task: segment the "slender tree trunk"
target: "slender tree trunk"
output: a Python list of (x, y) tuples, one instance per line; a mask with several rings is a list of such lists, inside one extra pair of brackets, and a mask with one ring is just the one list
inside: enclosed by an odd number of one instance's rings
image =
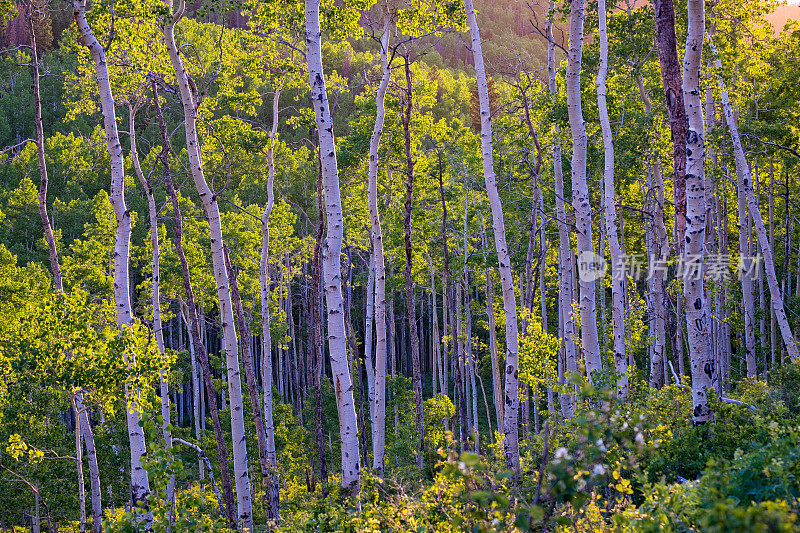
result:
[(518, 475), (520, 466), (518, 426), (517, 420), (519, 407), (518, 334), (517, 311), (509, 251), (506, 242), (505, 226), (501, 201), (496, 182), (493, 159), (491, 113), (487, 81), (481, 45), (481, 40), (472, 0), (465, 0), (465, 10), (470, 31), (477, 81), (480, 105), (483, 170), (486, 188), (492, 213), (492, 223), (498, 260), (498, 269), (500, 273), (505, 317), (506, 354), (505, 363), (505, 402), (503, 431), (507, 466)]
[[(742, 144), (738, 129), (738, 125), (723, 79), (719, 76), (718, 81), (723, 109), (733, 145), (739, 179), (739, 186), (743, 189), (751, 217), (754, 221), (757, 238), (764, 256), (764, 265), (771, 294), (772, 304), (783, 341), (790, 359), (794, 362), (800, 359), (796, 342), (786, 315), (774, 264), (773, 252), (753, 190), (750, 171)], [(714, 63), (718, 71), (722, 68), (721, 60), (717, 58)], [(743, 280), (752, 275), (751, 271), (743, 274)], [(717, 54), (713, 44), (711, 43), (712, 53)]]
[(324, 344), (322, 327), (321, 302), (322, 271), (321, 266), (321, 249), (323, 245), (325, 226), (324, 208), (322, 197), (322, 171), (319, 167), (318, 172), (317, 199), (318, 209), (318, 224), (315, 245), (313, 254), (310, 299), (311, 319), (314, 342), (314, 381), (315, 403), (315, 436), (317, 444), (318, 465), (323, 494), (327, 494), (328, 475), (325, 448), (323, 422), (321, 381), (324, 370)]
[(673, 165), (675, 209), (675, 215), (678, 255), (682, 255), (684, 246), (684, 235), (686, 228), (686, 136), (688, 125), (684, 101), (680, 61), (678, 57), (675, 30), (675, 13), (673, 0), (654, 0), (653, 4), (656, 24), (656, 42), (661, 70), (662, 83), (668, 112), (673, 150)]
[(184, 114), (184, 125), (191, 173), (209, 225), (212, 261), (222, 327), (222, 342), (226, 357), (227, 382), (230, 401), (232, 449), (234, 462), (234, 481), (236, 489), (238, 524), (241, 529), (252, 531), (253, 523), (250, 481), (248, 469), (241, 380), (238, 356), (238, 344), (231, 299), (229, 281), (224, 262), (222, 223), (216, 194), (209, 187), (203, 170), (201, 148), (196, 125), (198, 116), (197, 97), (194, 93), (174, 38), (174, 27), (184, 14), (183, 5), (172, 15), (172, 20), (163, 27), (164, 38), (180, 91)]
[(736, 162), (738, 211), (738, 226), (740, 265), (740, 274), (743, 294), (742, 303), (742, 312), (744, 320), (744, 342), (747, 376), (755, 376), (756, 371), (755, 352), (755, 332), (754, 328), (755, 316), (755, 311), (753, 279), (748, 273), (752, 265), (752, 255), (750, 249), (750, 239), (748, 233), (749, 222), (747, 208), (747, 202), (743, 184), (743, 175), (744, 171), (740, 166), (738, 158)]
[(332, 119), (329, 108), (322, 63), (321, 34), (319, 19), (319, 0), (305, 0), (306, 26), (306, 54), (311, 92), (320, 144), (320, 156), (326, 206), (327, 232), (322, 255), (327, 308), (328, 338), (338, 412), (341, 444), (342, 485), (349, 493), (356, 494), (359, 490), (359, 453), (357, 424), (352, 382), (347, 359), (341, 276), (341, 254), (343, 230), (343, 221)]
[(443, 244), (444, 266), (444, 280), (445, 306), (449, 315), (451, 354), (451, 362), (453, 366), (453, 380), (456, 386), (457, 396), (457, 413), (459, 428), (460, 445), (462, 449), (468, 437), (466, 426), (466, 404), (462, 377), (463, 367), (459, 353), (458, 332), (456, 317), (456, 301), (454, 293), (450, 264), (450, 257), (447, 233), (448, 216), (443, 181), (443, 164), (441, 150), (438, 154), (438, 173), (439, 189), (442, 208), (442, 219), (441, 236)]
[(416, 464), (421, 469), (423, 465), (424, 439), (424, 428), (422, 390), (422, 375), (420, 361), (419, 335), (417, 329), (414, 288), (413, 283), (413, 256), (411, 238), (411, 222), (414, 187), (414, 163), (410, 128), (413, 105), (412, 96), (413, 92), (412, 77), (408, 56), (406, 56), (404, 67), (406, 85), (404, 93), (404, 106), (402, 119), (404, 134), (404, 144), (407, 176), (403, 223), (404, 227), (404, 240), (405, 264), (404, 275), (407, 319), (409, 328), (412, 362), (412, 379), (415, 398), (415, 420), (418, 437), (418, 450), (416, 456)]
[(582, 56), (585, 0), (570, 0), (570, 13), (569, 50), (566, 76), (568, 113), (572, 138), (572, 181), (576, 226), (576, 238), (579, 264), (585, 267), (583, 271), (579, 269), (581, 331), (582, 348), (588, 377), (593, 384), (595, 373), (602, 370), (596, 315), (595, 279), (597, 275), (592, 267), (594, 260), (591, 211), (586, 170), (587, 137), (581, 102), (581, 80), (580, 75)]
[(226, 246), (225, 251), (225, 258), (231, 290), (232, 302), (236, 311), (236, 318), (241, 340), (241, 347), (247, 387), (250, 399), (258, 445), (259, 461), (261, 472), (266, 488), (266, 493), (265, 497), (267, 506), (269, 520), (277, 524), (279, 520), (279, 501), (273, 491), (273, 486), (277, 489), (274, 469), (275, 465), (268, 458), (268, 449), (267, 438), (264, 426), (255, 373), (253, 369), (250, 334), (240, 296), (236, 274), (231, 264), (228, 251)]
[(364, 297), (365, 301), (364, 356), (364, 362), (367, 378), (367, 394), (370, 412), (369, 419), (371, 422), (373, 409), (375, 378), (374, 349), (373, 345), (375, 313), (375, 264), (374, 251), (370, 249), (368, 264), (368, 279)]
[[(138, 154), (135, 124), (136, 106), (128, 102), (131, 159), (135, 172), (146, 195), (148, 204), (148, 218), (152, 252), (151, 263), (152, 276), (151, 281), (151, 302), (153, 317), (152, 327), (158, 350), (163, 360), (165, 356), (165, 348), (161, 315), (160, 288), (160, 246), (158, 232), (158, 211), (152, 186), (142, 171)], [(169, 397), (169, 389), (162, 366), (159, 370), (159, 381), (162, 422), (162, 429), (165, 447), (172, 449), (171, 416)], [(173, 475), (167, 487), (167, 499), (170, 503), (174, 497), (175, 480)], [(173, 513), (169, 512), (169, 530), (173, 521)]]
[[(200, 443), (201, 437), (201, 411), (202, 393), (198, 371), (199, 363), (195, 347), (193, 336), (189, 333), (188, 338), (191, 363), (192, 395), (194, 431), (196, 440)], [(190, 332), (191, 326), (188, 312), (184, 303), (181, 301), (179, 305), (182, 320), (186, 327), (187, 332)], [(204, 469), (205, 465), (202, 458), (198, 458), (198, 465), (199, 479), (203, 480), (205, 477)]]
[(686, 224), (684, 262), (684, 295), (686, 306), (687, 335), (691, 365), (693, 404), (693, 420), (695, 424), (709, 422), (714, 417), (708, 402), (708, 395), (714, 393), (714, 383), (717, 371), (713, 357), (709, 350), (709, 324), (708, 303), (704, 288), (704, 266), (703, 262), (706, 226), (706, 196), (704, 184), (704, 168), (705, 150), (703, 113), (700, 89), (700, 74), (705, 18), (704, 0), (688, 0), (688, 31), (684, 57), (683, 84), (684, 102), (688, 123), (686, 150)]
[(489, 342), (492, 370), (494, 398), (497, 427), (500, 428), (504, 419), (504, 407), (501, 377), (499, 363), (495, 317), (494, 312), (492, 278), (491, 270), (488, 267), (485, 271), (485, 287), (486, 309), (488, 322), (489, 336)]
[(173, 242), (181, 266), (183, 283), (186, 300), (186, 307), (191, 323), (190, 333), (201, 368), (217, 446), (220, 474), (229, 524), (234, 528), (237, 522), (234, 507), (233, 489), (228, 466), (228, 453), (224, 435), (219, 418), (219, 411), (217, 403), (217, 395), (213, 382), (212, 372), (205, 345), (200, 334), (200, 322), (198, 315), (188, 262), (183, 247), (183, 218), (172, 179), (169, 163), (169, 138), (159, 104), (156, 82), (153, 81), (153, 91), (162, 143), (162, 150), (159, 156), (164, 167), (165, 183), (172, 206), (175, 219), (173, 237)]
[(63, 293), (63, 288), (62, 274), (59, 264), (57, 249), (53, 230), (49, 218), (47, 209), (48, 173), (45, 156), (45, 142), (43, 128), (40, 88), (40, 82), (39, 59), (33, 17), (33, 13), (28, 12), (27, 18), (33, 67), (32, 65), (37, 154), (40, 172), (40, 184), (38, 192), (38, 199), (39, 213), (43, 226), (45, 239), (48, 247), (51, 270), (53, 277), (56, 293)]
[[(774, 250), (775, 239), (774, 208), (775, 185), (774, 166), (772, 154), (770, 155), (769, 164), (769, 176), (770, 180), (768, 213), (769, 223), (769, 241)], [(776, 316), (774, 308), (771, 304), (770, 307), (770, 369), (773, 370), (776, 368), (776, 347), (777, 339)], [(772, 299), (770, 295), (770, 301), (772, 304)]]
[(79, 423), (81, 435), (86, 447), (86, 452), (90, 481), (90, 488), (92, 504), (92, 533), (102, 533), (103, 529), (102, 522), (103, 517), (102, 504), (102, 496), (97, 455), (95, 443), (89, 420), (87, 408), (83, 403), (83, 392), (78, 392), (74, 397), (74, 409), (76, 413), (76, 422)]
[(378, 156), (385, 115), (385, 96), (391, 77), (388, 46), (393, 25), (390, 14), (386, 12), (380, 50), (382, 74), (376, 93), (376, 118), (370, 141), (368, 176), (368, 201), (371, 227), (372, 255), (371, 262), (374, 269), (374, 310), (375, 332), (375, 356), (371, 404), (371, 422), (373, 461), (371, 468), (381, 477), (384, 471), (385, 441), (386, 385), (387, 343), (386, 318), (386, 295), (385, 288), (386, 274), (382, 232), (377, 193)]
[[(559, 382), (564, 380), (566, 372), (573, 372), (577, 371), (574, 323), (572, 313), (572, 286), (574, 282), (574, 272), (570, 257), (572, 248), (566, 214), (566, 201), (564, 195), (564, 188), (562, 164), (562, 154), (558, 126), (556, 124), (552, 147), (552, 155), (554, 171), (556, 214), (559, 237), (559, 289), (558, 294), (561, 335), (564, 357), (564, 364), (560, 365)], [(548, 18), (546, 24), (546, 30), (548, 41), (548, 91), (553, 99), (557, 93), (557, 87), (555, 63), (555, 42), (552, 31), (553, 18)], [(571, 418), (573, 414), (572, 396), (565, 393), (560, 393), (560, 402), (562, 414), (565, 418)], [(554, 0), (549, 1), (549, 13), (553, 12), (555, 8)]]
[(75, 442), (78, 489), (79, 509), (79, 532), (86, 533), (86, 500), (85, 485), (83, 467), (83, 445), (81, 435), (81, 425), (80, 414), (77, 409), (73, 398), (73, 410), (75, 413)]
[[(598, 105), (604, 148), (604, 211), (605, 231), (608, 241), (612, 266), (612, 278), (611, 285), (612, 299), (613, 347), (615, 368), (617, 375), (617, 395), (620, 400), (626, 400), (628, 393), (628, 386), (623, 288), (623, 280), (625, 275), (621, 249), (618, 234), (614, 177), (614, 150), (613, 137), (606, 100), (606, 81), (609, 65), (608, 37), (606, 19), (606, 0), (598, 0), (600, 52), (600, 64), (596, 81)], [(599, 252), (604, 256), (604, 249)]]
[[(277, 472), (277, 461), (273, 415), (272, 381), (271, 330), (269, 302), (270, 298), (269, 261), (269, 221), (274, 205), (274, 183), (275, 173), (274, 150), (277, 133), (281, 90), (281, 85), (274, 90), (272, 124), (267, 155), (268, 159), (267, 201), (261, 218), (262, 234), (262, 242), (259, 266), (260, 300), (262, 317), (261, 332), (261, 347), (262, 351), (261, 368), (263, 393), (264, 451), (266, 471), (262, 473), (267, 484), (267, 499), (269, 518), (277, 524), (280, 522), (280, 499)], [(263, 446), (259, 441), (259, 447)]]
[[(87, 21), (85, 0), (72, 0), (73, 15), (79, 34), (79, 40), (90, 51), (95, 67), (95, 74), (100, 95), (107, 149), (109, 153), (111, 170), (111, 191), (110, 198), (116, 219), (116, 233), (114, 253), (114, 294), (117, 316), (117, 324), (121, 329), (129, 327), (133, 322), (133, 313), (130, 299), (129, 280), (129, 256), (131, 225), (131, 214), (126, 205), (124, 194), (124, 158), (119, 138), (114, 101), (104, 49), (95, 36)], [(140, 424), (140, 409), (138, 405), (136, 391), (126, 390), (126, 418), (130, 444), (131, 484), (131, 492), (133, 504), (144, 512), (143, 523), (145, 530), (150, 530), (152, 526), (152, 515), (149, 511), (150, 484), (147, 471), (143, 467), (141, 458), (146, 454), (146, 444), (143, 430)]]

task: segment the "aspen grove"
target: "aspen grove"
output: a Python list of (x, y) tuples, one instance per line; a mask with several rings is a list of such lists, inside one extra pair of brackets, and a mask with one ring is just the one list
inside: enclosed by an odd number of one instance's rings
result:
[(0, 0), (0, 532), (533, 531), (798, 531), (800, 524), (800, 204), (795, 196), (800, 177), (800, 5), (776, 0)]

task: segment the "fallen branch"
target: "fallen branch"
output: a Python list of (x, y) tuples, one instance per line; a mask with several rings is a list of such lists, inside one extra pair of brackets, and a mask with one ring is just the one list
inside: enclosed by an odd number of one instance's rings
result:
[(204, 450), (197, 445), (176, 437), (173, 437), (173, 442), (182, 444), (195, 450), (200, 458), (205, 464), (208, 470), (209, 480), (212, 486), (220, 508), (220, 515), (227, 521), (227, 514), (223, 505), (223, 500), (219, 489), (214, 479), (212, 465)]
[[(719, 400), (725, 403), (746, 407), (755, 412), (760, 411), (756, 407), (750, 404), (737, 400), (729, 398), (724, 397), (720, 395)], [(669, 366), (678, 387), (688, 389), (689, 387), (681, 384), (680, 380), (675, 371), (671, 361), (668, 361)]]

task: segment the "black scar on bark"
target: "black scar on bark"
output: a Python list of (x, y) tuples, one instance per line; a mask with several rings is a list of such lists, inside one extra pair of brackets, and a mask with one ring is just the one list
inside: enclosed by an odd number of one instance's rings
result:
[(702, 307), (702, 302), (700, 298), (699, 298), (695, 300), (694, 306), (696, 310), (700, 310)]
[(704, 366), (704, 373), (710, 378), (708, 379), (713, 379), (714, 366), (714, 362), (706, 362)]

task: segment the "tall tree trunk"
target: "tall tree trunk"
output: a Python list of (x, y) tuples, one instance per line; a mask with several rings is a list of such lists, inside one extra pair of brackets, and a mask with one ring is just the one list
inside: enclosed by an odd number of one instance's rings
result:
[[(137, 106), (128, 101), (130, 149), (133, 167), (146, 196), (148, 204), (148, 218), (152, 252), (151, 261), (151, 303), (153, 316), (152, 329), (161, 358), (165, 361), (165, 347), (161, 314), (160, 291), (160, 246), (158, 232), (158, 209), (156, 205), (153, 188), (149, 181), (144, 175), (139, 160), (135, 127), (135, 118)], [(169, 398), (169, 387), (165, 377), (163, 365), (159, 370), (159, 378), (160, 400), (162, 420), (162, 429), (165, 447), (172, 449), (171, 416)], [(175, 480), (173, 475), (167, 487), (167, 502), (172, 502), (175, 486)], [(170, 529), (174, 514), (170, 511), (168, 529)]]
[(40, 91), (40, 81), (39, 60), (33, 16), (29, 9), (27, 18), (32, 58), (32, 66), (37, 153), (40, 172), (40, 184), (38, 192), (38, 199), (39, 213), (43, 226), (45, 239), (48, 247), (51, 270), (54, 282), (54, 287), (57, 293), (63, 293), (63, 283), (54, 234), (49, 218), (47, 209), (48, 173), (45, 156), (45, 141), (44, 137)]
[[(180, 312), (182, 320), (186, 327), (188, 333), (189, 351), (191, 363), (192, 396), (194, 431), (196, 440), (200, 443), (201, 437), (201, 409), (202, 395), (200, 378), (198, 371), (199, 363), (193, 337), (191, 334), (191, 325), (188, 312), (184, 303), (180, 301)], [(205, 465), (203, 459), (198, 457), (198, 465), (199, 479), (203, 480), (206, 476), (204, 471)]]
[(686, 136), (686, 222), (685, 245), (683, 257), (684, 269), (688, 269), (690, 260), (692, 270), (684, 272), (684, 295), (686, 306), (687, 335), (691, 365), (693, 408), (692, 414), (694, 423), (704, 423), (712, 420), (713, 414), (709, 406), (708, 395), (714, 393), (714, 383), (717, 371), (713, 357), (709, 350), (709, 319), (707, 298), (704, 288), (704, 266), (703, 262), (706, 226), (706, 197), (704, 183), (704, 168), (705, 150), (703, 113), (700, 89), (700, 74), (705, 18), (704, 0), (688, 0), (688, 28), (683, 67), (683, 84), (684, 102), (688, 123), (688, 132)]
[[(492, 274), (488, 267), (485, 271), (485, 295), (489, 334), (489, 342), (492, 370), (495, 411), (497, 427), (500, 428), (504, 419), (504, 408), (502, 385), (499, 363), (496, 328), (493, 299)], [(483, 237), (484, 244), (486, 248), (485, 233)]]
[(315, 436), (317, 445), (318, 465), (323, 494), (327, 494), (328, 476), (324, 437), (321, 382), (324, 371), (324, 346), (321, 310), (321, 288), (322, 284), (321, 251), (323, 244), (325, 227), (324, 206), (322, 196), (322, 171), (320, 166), (318, 172), (317, 197), (318, 213), (318, 223), (312, 263), (311, 288), (309, 295), (311, 312), (310, 316), (312, 327), (314, 347), (314, 375), (315, 411)]
[[(615, 368), (617, 375), (617, 395), (620, 400), (626, 400), (628, 393), (628, 384), (623, 290), (624, 268), (622, 260), (622, 251), (619, 240), (617, 221), (614, 176), (614, 151), (613, 136), (608, 112), (606, 96), (606, 81), (609, 65), (608, 37), (606, 19), (606, 0), (598, 0), (600, 52), (600, 63), (596, 81), (598, 105), (604, 148), (604, 211), (605, 231), (608, 241), (612, 266), (611, 287), (612, 299), (613, 347)], [(604, 255), (602, 248), (599, 254)]]
[(570, 0), (570, 13), (569, 50), (566, 76), (568, 113), (572, 139), (572, 171), (573, 204), (575, 211), (576, 239), (579, 265), (584, 267), (583, 271), (579, 268), (580, 307), (582, 348), (588, 377), (590, 382), (594, 383), (596, 373), (602, 371), (596, 313), (595, 281), (597, 274), (593, 267), (594, 259), (591, 209), (586, 171), (587, 143), (586, 129), (582, 110), (580, 73), (581, 69), (585, 10), (585, 0)]
[(83, 403), (83, 393), (79, 392), (73, 396), (73, 405), (76, 415), (76, 422), (80, 428), (80, 432), (86, 447), (86, 452), (90, 481), (90, 488), (92, 504), (92, 533), (102, 533), (103, 529), (102, 522), (103, 517), (102, 504), (102, 494), (100, 481), (99, 468), (95, 443), (89, 420), (87, 408)]
[(673, 0), (653, 0), (656, 28), (656, 42), (660, 65), (662, 82), (668, 113), (673, 151), (673, 163), (675, 210), (675, 220), (677, 239), (677, 254), (682, 255), (685, 243), (684, 236), (686, 229), (686, 156), (688, 123), (684, 103), (681, 69), (677, 51), (677, 42), (675, 32), (675, 13)]
[[(764, 255), (764, 265), (770, 290), (772, 305), (788, 355), (793, 362), (799, 361), (800, 357), (794, 336), (784, 309), (783, 299), (775, 271), (773, 252), (752, 186), (752, 179), (738, 129), (738, 125), (723, 79), (719, 76), (718, 81), (723, 109), (733, 145), (739, 179), (739, 186), (743, 189), (749, 209), (750, 215), (754, 222), (758, 242)], [(717, 58), (714, 63), (718, 71), (722, 68), (721, 60)], [(713, 44), (710, 40), (712, 53), (717, 54)], [(751, 272), (745, 274), (743, 278), (751, 276)]]
[(391, 14), (386, 13), (380, 51), (382, 74), (376, 93), (376, 117), (370, 141), (368, 175), (368, 202), (371, 227), (372, 255), (371, 262), (374, 269), (375, 356), (371, 405), (371, 423), (373, 460), (372, 469), (381, 477), (384, 471), (385, 441), (386, 387), (387, 344), (386, 303), (385, 283), (386, 274), (382, 232), (377, 193), (378, 157), (385, 116), (385, 96), (391, 78), (388, 51), (390, 35), (393, 27)]
[[(228, 521), (231, 527), (235, 527), (237, 521), (235, 512), (233, 491), (228, 464), (228, 453), (224, 435), (219, 418), (219, 412), (211, 368), (206, 348), (200, 334), (200, 322), (198, 315), (188, 262), (183, 247), (183, 219), (169, 166), (169, 137), (158, 100), (157, 85), (153, 80), (153, 93), (162, 144), (162, 149), (159, 157), (164, 167), (165, 183), (174, 213), (173, 243), (181, 266), (182, 278), (186, 300), (186, 307), (190, 320), (190, 335), (200, 364), (215, 436), (220, 467), (220, 474)], [(209, 476), (214, 474), (210, 471)]]
[(227, 382), (230, 401), (232, 449), (234, 462), (234, 480), (236, 491), (238, 524), (241, 529), (252, 531), (253, 523), (251, 493), (247, 457), (243, 402), (238, 354), (238, 343), (228, 277), (224, 262), (222, 225), (217, 197), (207, 183), (202, 164), (201, 146), (197, 130), (198, 107), (197, 96), (192, 88), (174, 37), (174, 27), (184, 14), (184, 7), (183, 3), (163, 28), (165, 44), (175, 73), (183, 108), (187, 149), (192, 177), (196, 187), (209, 225), (212, 263), (222, 328), (222, 342), (226, 357)]
[(404, 67), (406, 85), (404, 93), (404, 107), (402, 117), (407, 178), (403, 220), (404, 230), (404, 241), (405, 263), (404, 275), (407, 319), (409, 328), (412, 362), (412, 379), (415, 398), (415, 420), (418, 437), (418, 448), (415, 461), (420, 469), (423, 465), (424, 439), (424, 428), (422, 390), (422, 374), (420, 362), (419, 336), (417, 329), (414, 288), (413, 283), (413, 256), (411, 238), (411, 222), (414, 187), (414, 162), (412, 150), (411, 129), (411, 118), (413, 106), (412, 96), (413, 92), (412, 77), (408, 56), (406, 56)]
[(306, 55), (311, 93), (320, 145), (320, 156), (326, 206), (327, 232), (322, 255), (327, 310), (328, 340), (339, 419), (341, 447), (342, 485), (349, 493), (358, 493), (360, 480), (358, 434), (352, 382), (348, 364), (346, 345), (341, 274), (341, 254), (343, 231), (343, 221), (332, 119), (329, 108), (322, 62), (320, 21), (319, 16), (319, 0), (305, 0), (306, 28)]
[(743, 183), (743, 170), (737, 157), (736, 162), (738, 213), (738, 225), (740, 268), (740, 273), (743, 297), (742, 302), (742, 312), (744, 320), (744, 342), (747, 376), (755, 376), (756, 372), (755, 349), (755, 311), (753, 279), (749, 273), (752, 266), (752, 256), (750, 248), (750, 241), (748, 229), (749, 221), (746, 196)]
[[(90, 51), (95, 67), (95, 74), (100, 95), (105, 134), (111, 169), (111, 192), (110, 197), (116, 220), (116, 232), (114, 252), (114, 297), (116, 305), (117, 324), (121, 329), (129, 327), (134, 322), (129, 287), (129, 256), (131, 225), (131, 214), (126, 205), (124, 194), (124, 158), (119, 138), (114, 102), (104, 48), (97, 39), (87, 21), (85, 0), (72, 0), (73, 16), (78, 29), (80, 42)], [(143, 430), (140, 424), (140, 408), (137, 402), (137, 393), (126, 388), (126, 418), (130, 444), (131, 484), (131, 494), (134, 505), (144, 512), (143, 521), (144, 529), (149, 530), (152, 526), (152, 515), (149, 510), (150, 485), (147, 471), (143, 467), (141, 458), (146, 454), (146, 444)]]
[(274, 205), (274, 186), (275, 172), (274, 151), (278, 125), (280, 95), (282, 86), (277, 86), (273, 96), (273, 114), (267, 155), (268, 159), (267, 201), (261, 218), (262, 242), (259, 266), (260, 300), (262, 317), (261, 332), (261, 348), (262, 352), (261, 367), (263, 394), (264, 446), (266, 465), (265, 480), (267, 484), (267, 499), (269, 518), (277, 524), (280, 520), (280, 499), (277, 472), (277, 459), (274, 434), (272, 386), (271, 330), (269, 302), (270, 298), (269, 261), (269, 222)]
[[(552, 152), (554, 175), (556, 214), (559, 237), (559, 310), (564, 360), (559, 377), (562, 382), (566, 372), (577, 372), (574, 320), (572, 314), (572, 288), (574, 281), (574, 272), (571, 259), (572, 247), (566, 215), (566, 201), (564, 195), (564, 188), (562, 164), (562, 153), (558, 125), (556, 125), (553, 139)], [(552, 31), (553, 18), (547, 18), (546, 31), (548, 42), (548, 91), (553, 99), (557, 93), (557, 85), (555, 55), (555, 42)], [(562, 392), (559, 399), (563, 416), (570, 419), (573, 415), (573, 407), (572, 396)], [(548, 13), (553, 13), (555, 8), (555, 0), (550, 0)]]
[(80, 416), (73, 398), (73, 410), (75, 413), (75, 442), (78, 492), (79, 508), (79, 532), (86, 533), (86, 499), (85, 484), (83, 468), (83, 444), (81, 434), (81, 423)]
[[(769, 223), (769, 240), (774, 250), (775, 239), (774, 208), (775, 186), (774, 165), (773, 156), (770, 154), (769, 163), (769, 176), (770, 180), (769, 195), (768, 217)], [(777, 332), (776, 323), (776, 316), (774, 308), (771, 304), (770, 307), (770, 370), (774, 370), (777, 364), (776, 355)]]
[(226, 246), (225, 251), (225, 258), (231, 289), (232, 302), (236, 311), (236, 318), (241, 340), (241, 347), (247, 388), (250, 399), (257, 439), (259, 455), (259, 464), (266, 488), (265, 495), (269, 520), (276, 524), (279, 520), (279, 509), (275, 507), (278, 503), (272, 489), (276, 485), (274, 469), (274, 464), (268, 458), (268, 451), (267, 438), (264, 426), (255, 373), (253, 369), (250, 334), (240, 296), (236, 274), (231, 264), (228, 251)]
[[(443, 244), (444, 266), (444, 282), (445, 306), (448, 310), (442, 314), (446, 316), (449, 311), (451, 358), (451, 363), (453, 367), (453, 380), (456, 386), (457, 396), (457, 414), (459, 426), (459, 435), (460, 445), (462, 449), (468, 438), (466, 424), (466, 404), (462, 377), (463, 367), (459, 354), (458, 329), (456, 318), (456, 303), (450, 266), (450, 256), (447, 235), (447, 227), (448, 221), (446, 201), (443, 182), (443, 162), (441, 150), (437, 153), (438, 161), (438, 177), (440, 197), (442, 206), (442, 217), (441, 236)], [(449, 380), (445, 379), (445, 384)]]
[(498, 269), (500, 273), (505, 317), (506, 354), (505, 363), (505, 401), (503, 432), (507, 466), (518, 475), (520, 466), (518, 426), (519, 394), (519, 382), (518, 359), (519, 354), (517, 313), (513, 278), (509, 251), (506, 242), (505, 226), (501, 202), (496, 181), (493, 158), (491, 114), (487, 81), (481, 45), (481, 40), (472, 0), (465, 0), (465, 8), (471, 39), (477, 82), (480, 107), (482, 155), (484, 179), (492, 214), (492, 224), (498, 261)]

